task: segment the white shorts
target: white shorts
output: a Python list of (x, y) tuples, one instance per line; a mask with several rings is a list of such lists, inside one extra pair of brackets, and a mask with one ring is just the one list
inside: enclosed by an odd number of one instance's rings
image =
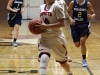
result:
[(45, 53), (50, 55), (52, 54), (54, 57), (56, 61), (60, 62), (67, 61), (67, 53), (66, 42), (65, 37), (62, 36), (61, 38), (61, 36), (58, 38), (44, 39), (43, 38), (39, 39), (38, 44), (38, 48), (39, 52), (38, 50), (39, 57), (42, 53), (43, 54)]

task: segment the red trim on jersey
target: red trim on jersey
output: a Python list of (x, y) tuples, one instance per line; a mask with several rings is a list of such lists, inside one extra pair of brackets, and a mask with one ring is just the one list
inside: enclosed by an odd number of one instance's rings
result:
[(62, 45), (66, 51), (66, 54), (64, 55), (67, 55), (67, 51), (66, 47), (62, 44)]
[(47, 3), (44, 8), (45, 11), (48, 11), (49, 9), (48, 10), (46, 9), (47, 5)]
[(67, 60), (63, 61), (57, 61), (56, 59), (56, 62), (60, 62), (58, 63), (62, 64), (66, 63)]

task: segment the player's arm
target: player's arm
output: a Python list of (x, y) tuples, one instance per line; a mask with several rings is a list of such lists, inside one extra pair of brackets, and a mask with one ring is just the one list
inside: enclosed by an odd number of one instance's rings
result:
[(49, 24), (43, 23), (41, 24), (43, 25), (37, 25), (37, 27), (41, 28), (39, 29), (44, 29), (53, 28), (57, 28), (64, 27), (65, 26), (64, 19), (65, 18), (62, 18), (58, 19), (56, 23)]
[(19, 10), (15, 10), (10, 7), (12, 5), (13, 1), (14, 0), (9, 0), (7, 6), (7, 8), (9, 11), (16, 12)]
[(40, 31), (44, 29), (55, 28), (60, 28), (65, 26), (64, 19), (64, 18), (60, 19), (57, 19), (59, 20), (55, 23), (51, 24), (47, 24), (43, 23), (40, 25), (34, 25), (37, 27), (38, 31)]
[(21, 13), (23, 13), (25, 9), (25, 0), (23, 0), (22, 9), (21, 8)]
[(70, 21), (71, 25), (74, 25), (75, 23), (75, 22), (72, 18), (70, 14), (70, 13), (72, 10), (74, 5), (74, 1), (71, 1), (66, 11), (66, 14), (68, 18)]
[(43, 24), (43, 28), (42, 26), (43, 29), (53, 28), (57, 28), (64, 27), (65, 26), (64, 19), (65, 18), (60, 18), (62, 19), (58, 19), (56, 23), (50, 24)]
[(94, 19), (95, 17), (95, 13), (91, 3), (89, 1), (87, 5), (90, 13), (89, 15), (88, 13), (88, 19)]

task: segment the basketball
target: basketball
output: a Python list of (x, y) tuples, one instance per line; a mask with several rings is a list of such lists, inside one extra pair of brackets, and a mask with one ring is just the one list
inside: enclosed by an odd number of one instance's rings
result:
[[(30, 20), (28, 25), (29, 31), (33, 34), (40, 34), (44, 31), (42, 29), (39, 33), (36, 26), (34, 25), (38, 25), (42, 23), (43, 22), (39, 19), (34, 19)], [(38, 22), (38, 23), (37, 24), (37, 22)]]

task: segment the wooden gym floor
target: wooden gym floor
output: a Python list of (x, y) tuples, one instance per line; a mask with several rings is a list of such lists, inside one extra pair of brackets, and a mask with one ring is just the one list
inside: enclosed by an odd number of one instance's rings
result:
[[(39, 35), (34, 35), (30, 33), (27, 26), (28, 26), (28, 24), (29, 20), (24, 20), (22, 26), (20, 28), (19, 36), (17, 42), (19, 46), (17, 47), (12, 47), (11, 44), (12, 40), (12, 36), (8, 26), (7, 22), (0, 22), (0, 75), (39, 75), (39, 65), (37, 53), (37, 40), (39, 37)], [(73, 61), (69, 63), (71, 67), (71, 69), (74, 75), (100, 75), (100, 24), (99, 26), (100, 22), (98, 21), (93, 21), (91, 24), (91, 34), (88, 39), (87, 42), (87, 48), (88, 52), (87, 53), (87, 57), (88, 67), (82, 67), (81, 61), (82, 63), (82, 61), (80, 48), (76, 48), (73, 43), (70, 33), (69, 24), (66, 24), (66, 27), (64, 28), (64, 32), (66, 36), (67, 42), (67, 47), (69, 54), (69, 55), (72, 60)], [(58, 63), (54, 61), (53, 57), (51, 57), (50, 60), (48, 68), (48, 75), (66, 75), (65, 71), (64, 71)]]

